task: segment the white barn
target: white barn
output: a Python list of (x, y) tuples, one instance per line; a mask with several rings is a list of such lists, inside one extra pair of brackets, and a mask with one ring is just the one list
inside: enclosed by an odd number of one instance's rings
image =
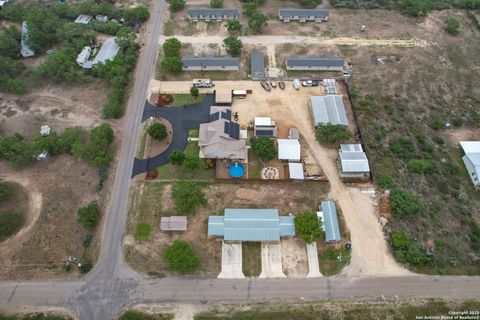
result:
[(460, 141), (460, 145), (462, 148), (465, 154), (462, 159), (469, 174), (470, 178), (476, 189), (480, 189), (480, 141)]

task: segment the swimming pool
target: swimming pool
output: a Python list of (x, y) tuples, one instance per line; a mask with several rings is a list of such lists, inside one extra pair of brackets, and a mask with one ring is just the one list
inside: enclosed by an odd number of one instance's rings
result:
[(234, 178), (241, 178), (244, 174), (244, 168), (242, 164), (237, 163), (233, 163), (230, 165), (229, 172), (230, 176)]

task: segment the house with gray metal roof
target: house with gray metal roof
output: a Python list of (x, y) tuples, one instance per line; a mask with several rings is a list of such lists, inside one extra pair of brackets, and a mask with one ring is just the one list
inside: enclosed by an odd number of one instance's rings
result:
[(204, 21), (218, 21), (234, 19), (238, 18), (238, 9), (232, 8), (193, 8), (187, 10), (187, 15), (188, 19), (195, 21), (203, 20)]
[(319, 209), (321, 210), (316, 214), (322, 222), (322, 227), (324, 231), (325, 239), (326, 242), (337, 242), (341, 240), (341, 237), (339, 227), (338, 219), (335, 202), (330, 200), (326, 200), (321, 202)]
[(35, 55), (35, 53), (29, 46), (28, 26), (26, 21), (23, 21), (22, 25), (21, 40), (21, 48), (20, 53), (24, 58), (29, 57), (31, 57)]
[(299, 9), (285, 8), (283, 9), (279, 9), (279, 19), (285, 22), (295, 21), (304, 22), (310, 21), (319, 22), (323, 22), (328, 21), (329, 17), (329, 11), (325, 10), (311, 9)]
[(341, 144), (339, 151), (340, 174), (342, 178), (358, 178), (369, 177), (370, 169), (368, 160), (366, 155), (363, 149), (361, 144)]
[(460, 141), (460, 145), (464, 152), (465, 153), (462, 159), (469, 174), (471, 180), (475, 187), (475, 188), (480, 189), (480, 141)]
[(265, 77), (265, 60), (264, 55), (262, 52), (258, 51), (253, 51), (251, 54), (251, 78), (255, 80), (256, 79), (261, 79)]
[(313, 123), (315, 127), (319, 124), (328, 124), (341, 125), (348, 126), (348, 121), (345, 109), (343, 102), (342, 96), (338, 95), (329, 95), (325, 96), (312, 96), (310, 100), (311, 111), (312, 115)]
[(240, 59), (236, 57), (226, 56), (221, 56), (215, 57), (213, 56), (197, 57), (191, 55), (182, 57), (182, 70), (185, 71), (239, 71)]
[(319, 57), (313, 56), (303, 57), (295, 56), (291, 56), (286, 59), (286, 70), (309, 71), (343, 71), (345, 63), (343, 59), (336, 57)]
[(208, 223), (208, 236), (221, 238), (225, 241), (248, 241), (252, 242), (265, 241), (278, 241), (282, 238), (295, 236), (294, 216), (279, 216), (278, 209), (239, 209), (225, 208), (223, 216), (209, 216)]

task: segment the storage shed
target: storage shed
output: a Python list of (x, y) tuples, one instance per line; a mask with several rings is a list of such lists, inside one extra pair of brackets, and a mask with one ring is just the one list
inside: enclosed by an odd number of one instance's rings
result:
[(238, 71), (239, 69), (240, 61), (238, 57), (224, 56), (213, 56), (197, 57), (190, 55), (182, 57), (182, 70), (187, 71)]
[(285, 22), (296, 21), (303, 22), (312, 21), (317, 22), (321, 22), (328, 21), (329, 17), (329, 11), (325, 10), (309, 9), (297, 9), (285, 8), (283, 9), (279, 9), (279, 19)]
[(270, 117), (255, 117), (254, 122), (254, 136), (275, 137), (276, 137), (277, 133), (277, 129), (276, 122), (272, 121)]
[(362, 177), (370, 173), (370, 169), (368, 160), (366, 155), (362, 148), (361, 144), (341, 144), (339, 151), (339, 156), (341, 168), (341, 177)]
[(31, 57), (35, 55), (35, 53), (29, 46), (29, 44), (28, 25), (26, 21), (23, 21), (22, 25), (21, 36), (21, 43), (20, 41), (21, 47), (20, 53), (24, 58), (28, 57)]
[(277, 139), (278, 147), (278, 159), (280, 160), (293, 161), (300, 161), (301, 155), (301, 147), (299, 141), (295, 139)]
[(186, 231), (187, 229), (187, 217), (185, 216), (171, 216), (169, 217), (163, 217), (161, 218), (160, 229), (163, 231)]
[(325, 96), (312, 96), (310, 100), (311, 104), (311, 109), (312, 113), (313, 123), (315, 127), (319, 124), (328, 124), (341, 125), (348, 126), (348, 121), (346, 113), (344, 104), (343, 103), (342, 96), (338, 95), (329, 95)]
[(290, 179), (295, 180), (304, 180), (304, 177), (303, 164), (299, 162), (289, 162), (289, 175)]
[(317, 212), (317, 216), (322, 219), (322, 221), (325, 237), (325, 242), (337, 242), (341, 240), (341, 239), (335, 201), (327, 200), (321, 202), (320, 210), (322, 211)]
[(462, 159), (469, 174), (471, 180), (475, 187), (475, 188), (479, 189), (480, 187), (480, 141), (460, 141), (460, 145), (465, 153)]

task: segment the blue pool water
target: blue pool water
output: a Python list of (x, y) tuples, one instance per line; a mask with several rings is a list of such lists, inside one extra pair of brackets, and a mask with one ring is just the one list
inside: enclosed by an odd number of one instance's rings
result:
[(234, 178), (241, 178), (244, 174), (244, 168), (242, 164), (237, 163), (233, 163), (230, 165), (229, 172), (230, 176)]

